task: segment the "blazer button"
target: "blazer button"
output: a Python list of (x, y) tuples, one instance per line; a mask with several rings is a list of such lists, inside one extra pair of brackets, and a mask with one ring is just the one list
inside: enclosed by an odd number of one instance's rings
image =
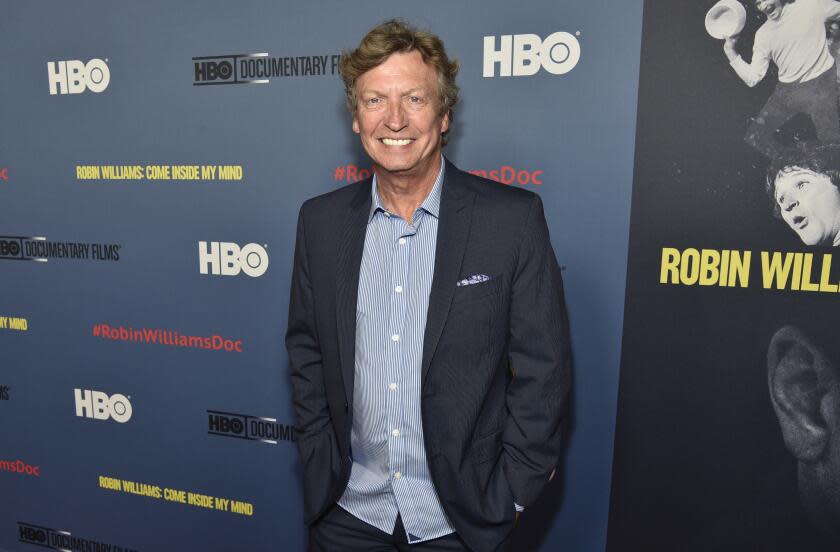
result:
[(344, 409), (345, 407), (345, 412), (349, 411), (349, 404), (345, 402)]

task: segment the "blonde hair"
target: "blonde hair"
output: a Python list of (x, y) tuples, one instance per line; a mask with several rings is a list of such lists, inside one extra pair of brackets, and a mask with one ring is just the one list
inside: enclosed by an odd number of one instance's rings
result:
[[(419, 30), (402, 21), (394, 19), (383, 22), (368, 32), (355, 50), (343, 52), (339, 65), (339, 71), (344, 83), (347, 109), (354, 114), (359, 104), (355, 86), (357, 80), (361, 75), (385, 62), (392, 54), (416, 51), (420, 53), (423, 61), (433, 67), (438, 77), (439, 115), (448, 114), (451, 124), (454, 107), (458, 100), (459, 89), (455, 81), (459, 66), (458, 60), (447, 57), (444, 45), (440, 38), (429, 32)], [(444, 133), (442, 139), (443, 144), (447, 143), (448, 133)]]

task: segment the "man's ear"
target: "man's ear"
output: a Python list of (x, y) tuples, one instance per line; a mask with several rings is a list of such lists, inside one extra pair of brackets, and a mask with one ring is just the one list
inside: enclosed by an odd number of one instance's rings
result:
[(831, 367), (823, 354), (797, 327), (784, 326), (775, 333), (770, 342), (768, 350), (768, 382), (772, 404), (779, 421), (784, 441), (789, 451), (801, 462), (811, 463), (820, 459), (828, 441), (830, 432), (821, 408), (825, 396), (830, 388), (829, 381), (832, 376)]

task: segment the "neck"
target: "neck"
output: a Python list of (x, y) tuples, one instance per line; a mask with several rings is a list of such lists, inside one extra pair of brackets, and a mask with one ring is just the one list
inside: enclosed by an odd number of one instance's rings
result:
[(396, 214), (408, 222), (411, 222), (414, 213), (431, 191), (441, 167), (441, 156), (437, 155), (425, 170), (414, 174), (405, 174), (389, 172), (376, 165), (373, 166), (377, 181), (377, 190), (380, 200), (385, 208), (389, 211)]

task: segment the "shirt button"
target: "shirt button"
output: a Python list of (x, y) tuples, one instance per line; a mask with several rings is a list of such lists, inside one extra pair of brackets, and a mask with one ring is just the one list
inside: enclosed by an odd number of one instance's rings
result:
[(400, 337), (398, 334), (393, 334), (391, 337), (392, 341), (396, 342), (399, 341)]
[(398, 471), (394, 473), (394, 478), (398, 480), (398, 478), (399, 480), (402, 476), (401, 472)]
[(399, 285), (394, 288), (396, 293), (402, 293), (403, 291), (403, 287)]
[(399, 238), (398, 242), (400, 246), (401, 245), (405, 245), (406, 241), (406, 239), (404, 238)]
[(395, 383), (389, 383), (388, 388), (393, 391), (397, 389), (397, 384)]
[(398, 429), (393, 429), (391, 433), (393, 437), (399, 437), (400, 433)]

